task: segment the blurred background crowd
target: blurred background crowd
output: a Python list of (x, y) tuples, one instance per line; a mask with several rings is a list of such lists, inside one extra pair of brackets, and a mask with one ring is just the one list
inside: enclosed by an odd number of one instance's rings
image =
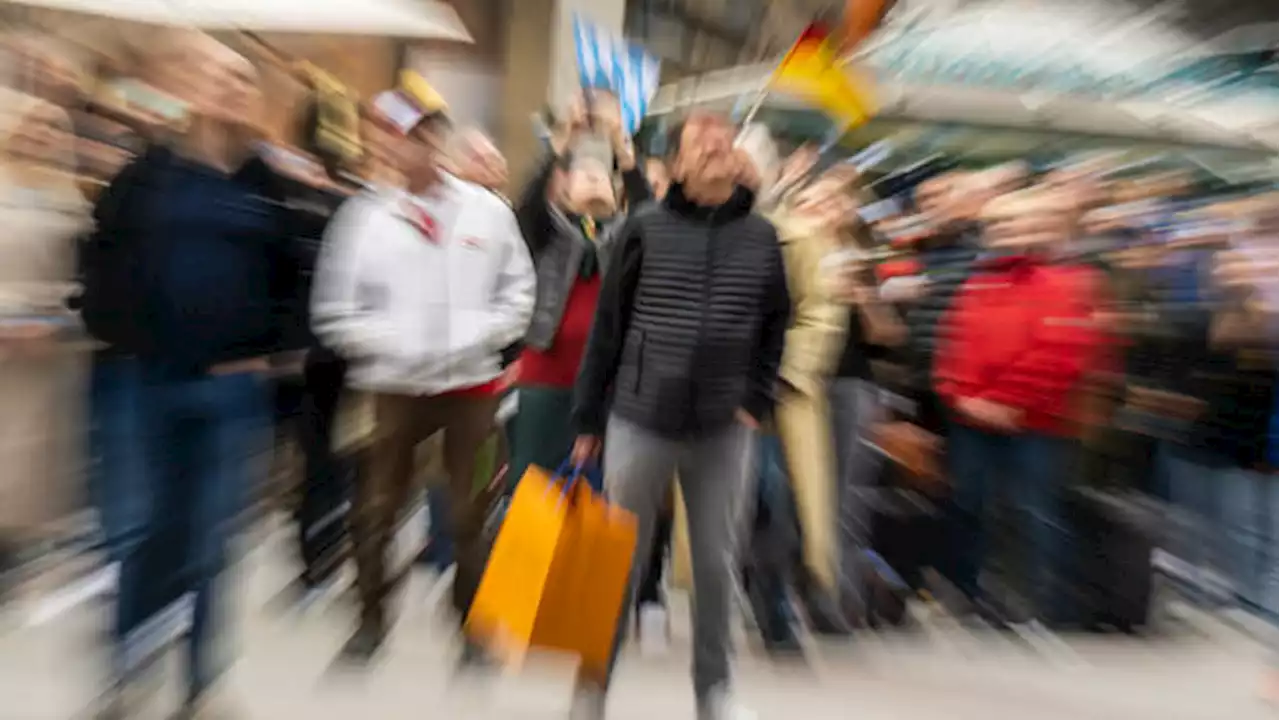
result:
[[(792, 306), (773, 409), (757, 427), (737, 583), (743, 611), (772, 657), (801, 653), (804, 633), (842, 638), (913, 622), (913, 607), (936, 607), (1039, 643), (1079, 630), (1158, 633), (1172, 601), (1250, 626), (1274, 649), (1277, 609), (1277, 275), (1276, 19), (1274, 6), (1252, 2), (1102, 3), (561, 0), (329, 3), (322, 11), (284, 3), (0, 3), (0, 598), (27, 623), (52, 622), (67, 591), (117, 600), (113, 680), (133, 672), (181, 625), (195, 647), (219, 635), (208, 598), (232, 532), (285, 519), (295, 527), (299, 571), (280, 598), (293, 607), (345, 589), (344, 563), (358, 564), (362, 624), (343, 652), (368, 659), (387, 633), (380, 608), (403, 572), (371, 560), (425, 495), (430, 515), (420, 565), (479, 577), (497, 509), (529, 466), (556, 466), (575, 444), (573, 388), (588, 337), (611, 241), (631, 216), (689, 180), (691, 152), (713, 153), (689, 125), (707, 116), (732, 125), (734, 180), (777, 231)], [(322, 298), (354, 258), (331, 249), (350, 229), (333, 218), (354, 197), (428, 197), (399, 208), (423, 236), (457, 231), (425, 190), (440, 172), (509, 206), (519, 243), (527, 299), (519, 336), (502, 340), (479, 431), (457, 429), (463, 406), (428, 424), (447, 438), (424, 438), (398, 501), (358, 489), (380, 483), (388, 410), (372, 401), (343, 320), (380, 302), (360, 283), (342, 312)], [(839, 61), (875, 86), (865, 117), (852, 122), (809, 98), (768, 90), (781, 54), (818, 19), (853, 34)], [(688, 509), (675, 492), (660, 507), (635, 600), (638, 641), (662, 651), (670, 640), (669, 597), (694, 590)], [(580, 14), (638, 49), (655, 73), (636, 102), (627, 83), (591, 83)], [(192, 651), (189, 712), (220, 666)], [(581, 268), (555, 276), (564, 237), (591, 248)], [(251, 248), (232, 260), (205, 245), (228, 237)], [(172, 483), (139, 480), (146, 468), (174, 464)], [(135, 717), (110, 691), (104, 717)], [(165, 288), (136, 305), (137, 286)], [(549, 283), (572, 288), (548, 302)], [(165, 608), (191, 603), (178, 621)]]

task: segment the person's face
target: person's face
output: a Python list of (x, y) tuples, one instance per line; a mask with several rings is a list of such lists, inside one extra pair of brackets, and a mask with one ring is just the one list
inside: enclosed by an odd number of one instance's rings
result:
[(604, 163), (595, 158), (583, 158), (574, 161), (566, 175), (564, 189), (568, 206), (577, 212), (600, 218), (612, 215), (616, 210), (616, 201), (611, 173)]
[(225, 125), (254, 126), (260, 122), (261, 98), (257, 74), (251, 63), (225, 46), (204, 36), (193, 36), (178, 45), (160, 61), (170, 63), (169, 67), (156, 69), (154, 73), (163, 90), (181, 99), (200, 116)]
[(943, 222), (948, 219), (945, 212), (952, 189), (950, 181), (940, 179), (922, 183), (917, 193), (916, 200), (921, 214), (933, 222)]
[(73, 139), (64, 116), (51, 107), (32, 111), (18, 124), (9, 141), (8, 152), (11, 158), (22, 161), (47, 165), (65, 164), (73, 161), (71, 148)]
[(363, 161), (368, 164), (384, 164), (389, 162), (389, 144), (386, 132), (374, 121), (367, 117), (361, 117), (360, 130), (364, 154)]
[(21, 43), (17, 43), (17, 57), (30, 84), (32, 94), (56, 105), (63, 107), (69, 106), (81, 92), (80, 80), (70, 63), (54, 54), (52, 50), (33, 42)]
[(798, 215), (827, 230), (839, 230), (850, 222), (856, 209), (856, 205), (845, 189), (845, 184), (838, 179), (829, 179), (823, 178), (796, 193), (793, 207)]
[(224, 122), (245, 125), (255, 124), (258, 120), (260, 95), (255, 71), (250, 64), (237, 56), (223, 57), (214, 56), (207, 65), (207, 86), (210, 97), (215, 99), (217, 112), (208, 114), (215, 115)]
[(439, 162), (442, 156), (442, 147), (444, 138), (429, 122), (421, 124), (412, 130), (400, 145), (401, 168), (409, 185), (410, 189), (415, 191), (433, 183), (439, 175)]
[(985, 230), (986, 244), (991, 248), (1007, 250), (1038, 251), (1050, 249), (1066, 241), (1069, 237), (1069, 219), (1066, 213), (1050, 208), (1027, 208), (1025, 211), (1001, 215), (988, 219)]
[(739, 171), (739, 160), (733, 149), (734, 129), (727, 119), (721, 116), (707, 113), (689, 118), (684, 126), (673, 178), (691, 187), (714, 188), (721, 190), (726, 187), (731, 188), (735, 184)]

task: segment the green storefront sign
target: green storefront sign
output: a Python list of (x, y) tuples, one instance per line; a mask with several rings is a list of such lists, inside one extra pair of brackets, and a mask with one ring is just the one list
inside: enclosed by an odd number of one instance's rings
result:
[(1193, 61), (1144, 63), (1123, 72), (1103, 74), (1068, 55), (1047, 60), (1032, 58), (1015, 60), (992, 53), (972, 53), (961, 55), (938, 52), (927, 34), (899, 38), (875, 50), (860, 62), (876, 72), (882, 81), (928, 84), (973, 86), (1008, 91), (1053, 91), (1107, 99), (1139, 98), (1173, 91), (1202, 89), (1218, 96), (1244, 97), (1257, 95), (1260, 101), (1274, 104), (1277, 87), (1275, 50), (1204, 57)]

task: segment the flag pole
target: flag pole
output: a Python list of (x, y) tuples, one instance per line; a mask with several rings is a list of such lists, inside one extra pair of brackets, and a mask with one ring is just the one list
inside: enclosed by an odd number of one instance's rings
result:
[(769, 77), (758, 91), (755, 99), (741, 121), (741, 129), (743, 130), (750, 125), (760, 110), (763, 106), (769, 95), (769, 89), (772, 78), (772, 72)]
[(746, 114), (741, 121), (739, 139), (741, 138), (742, 132), (754, 119), (765, 103), (769, 95), (771, 86), (781, 64), (786, 60), (790, 53), (790, 48), (782, 59), (775, 62), (772, 68), (765, 78)]
[(744, 131), (753, 121), (767, 100), (769, 95), (774, 77), (777, 71), (778, 64), (776, 62), (773, 67), (768, 73), (757, 91), (752, 103), (740, 122), (738, 138), (740, 140)]

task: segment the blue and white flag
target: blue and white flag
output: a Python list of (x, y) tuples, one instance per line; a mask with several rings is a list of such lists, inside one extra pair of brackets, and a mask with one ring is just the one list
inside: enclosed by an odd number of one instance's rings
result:
[(623, 127), (630, 136), (639, 129), (648, 105), (658, 88), (660, 61), (641, 47), (611, 33), (575, 13), (573, 20), (580, 83), (582, 87), (607, 89), (618, 98)]

